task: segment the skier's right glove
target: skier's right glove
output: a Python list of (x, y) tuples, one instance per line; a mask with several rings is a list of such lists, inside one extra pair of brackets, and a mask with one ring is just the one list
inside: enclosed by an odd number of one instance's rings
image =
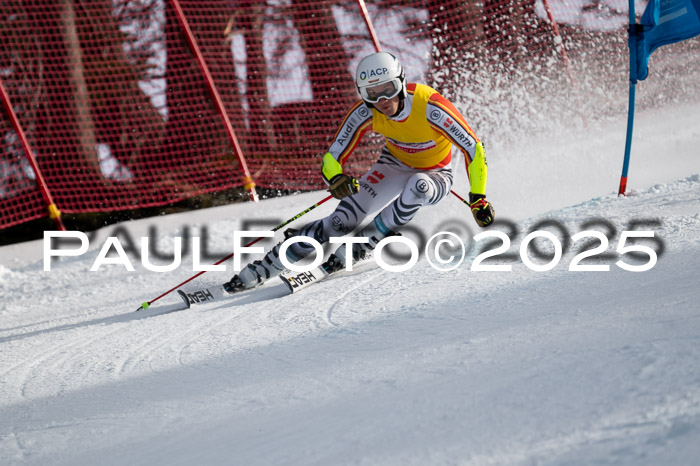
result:
[(329, 151), (323, 156), (322, 174), (324, 179), (329, 186), (329, 190), (334, 198), (338, 199), (342, 199), (355, 193), (359, 192), (359, 182), (353, 177), (342, 173), (342, 166), (333, 156)]
[(481, 227), (489, 226), (494, 221), (495, 214), (494, 210), (490, 202), (486, 200), (485, 195), (479, 194), (474, 194), (470, 193), (469, 195), (470, 207), (476, 223)]
[(354, 177), (344, 174), (337, 174), (330, 181), (329, 190), (332, 196), (337, 199), (342, 199), (353, 194), (359, 193), (359, 183)]

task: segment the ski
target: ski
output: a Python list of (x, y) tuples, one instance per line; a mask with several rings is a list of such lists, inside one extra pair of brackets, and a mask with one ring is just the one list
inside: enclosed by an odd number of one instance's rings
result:
[(335, 278), (343, 276), (352, 275), (356, 273), (360, 273), (367, 270), (367, 265), (374, 262), (370, 260), (371, 256), (368, 256), (353, 264), (353, 270), (349, 271), (343, 267), (339, 270), (329, 272), (327, 268), (327, 262), (316, 268), (303, 272), (298, 272), (284, 271), (279, 277), (292, 294), (300, 291), (308, 287), (313, 284), (331, 277)]
[(322, 266), (320, 266), (308, 271), (302, 272), (294, 272), (282, 273), (279, 277), (292, 294), (306, 288), (312, 284), (324, 279), (330, 275)]
[(220, 301), (232, 295), (225, 291), (223, 285), (217, 285), (212, 287), (191, 291), (185, 292), (181, 290), (177, 290), (177, 293), (189, 309), (192, 304), (202, 304), (216, 301)]
[[(189, 291), (177, 290), (178, 294), (184, 303), (185, 309), (189, 309), (193, 305), (205, 304), (224, 300), (233, 297), (239, 293), (227, 293), (222, 285), (217, 285), (212, 287)], [(299, 273), (288, 271), (278, 276), (286, 286), (290, 293), (295, 293), (315, 282), (323, 279), (330, 275), (321, 267), (319, 267), (308, 271)]]
[[(357, 264), (353, 264), (356, 270), (348, 272), (344, 268), (330, 273), (325, 268), (325, 264), (304, 272), (293, 272), (288, 270), (279, 275), (279, 278), (285, 286), (290, 294), (297, 293), (315, 283), (324, 280), (329, 277), (344, 276), (350, 274), (362, 272), (369, 260), (364, 260)], [(225, 290), (223, 284), (191, 291), (176, 290), (178, 294), (184, 303), (186, 309), (190, 309), (191, 305), (205, 304), (224, 300), (236, 296), (240, 293), (245, 291), (256, 290), (257, 287), (244, 290), (239, 292), (229, 293)]]

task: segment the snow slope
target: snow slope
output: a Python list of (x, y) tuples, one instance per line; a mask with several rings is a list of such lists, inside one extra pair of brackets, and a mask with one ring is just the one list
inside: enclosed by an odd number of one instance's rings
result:
[[(84, 256), (56, 261), (49, 272), (43, 271), (41, 241), (0, 248), (0, 464), (119, 464), (694, 464), (700, 456), (700, 156), (700, 105), (686, 104), (638, 114), (628, 197), (616, 198), (624, 139), (623, 118), (590, 130), (596, 137), (576, 132), (540, 135), (542, 143), (490, 145), (490, 196), (500, 218), (512, 221), (518, 233), (504, 229), (512, 238), (510, 272), (471, 272), (477, 249), (472, 249), (462, 265), (450, 273), (437, 272), (423, 259), (410, 271), (394, 274), (373, 266), (361, 273), (329, 280), (289, 297), (277, 282), (222, 302), (171, 313), (178, 299), (170, 295), (138, 314), (134, 308), (192, 275), (191, 256), (172, 274), (149, 272), (134, 259), (134, 273), (114, 264), (89, 273), (100, 247), (117, 226), (101, 230)], [(648, 272), (628, 272), (615, 265), (616, 255), (594, 263), (611, 265), (609, 272), (570, 272), (568, 266), (582, 244), (578, 242), (551, 271), (534, 272), (516, 255), (523, 235), (547, 220), (572, 233), (593, 228), (607, 234), (612, 252), (632, 221), (646, 221), (658, 240), (641, 242), (660, 253), (657, 264)], [(225, 255), (230, 251), (233, 231), (252, 219), (271, 227), (324, 197), (323, 192), (122, 224), (121, 231), (136, 239), (156, 225), (159, 250), (172, 248), (172, 237), (207, 226), (211, 249)], [(476, 233), (466, 208), (452, 197), (420, 213), (416, 221), (432, 231), (440, 225), (468, 239)], [(222, 282), (231, 276), (229, 272), (209, 272), (195, 282), (195, 287)], [(329, 213), (327, 204), (305, 217), (305, 221)], [(459, 175), (455, 189), (464, 195), (464, 175)], [(665, 148), (660, 162), (658, 139), (662, 134)], [(564, 239), (556, 226), (547, 230)]]

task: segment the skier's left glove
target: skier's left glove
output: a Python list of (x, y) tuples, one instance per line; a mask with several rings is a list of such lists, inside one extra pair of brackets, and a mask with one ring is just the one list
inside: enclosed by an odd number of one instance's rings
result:
[(481, 227), (489, 226), (493, 221), (495, 217), (495, 212), (490, 202), (486, 200), (485, 195), (481, 194), (475, 194), (469, 193), (469, 202), (472, 213), (477, 224)]

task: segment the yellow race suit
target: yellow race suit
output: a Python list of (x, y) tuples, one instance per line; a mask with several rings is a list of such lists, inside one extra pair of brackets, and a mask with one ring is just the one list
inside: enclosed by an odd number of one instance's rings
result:
[[(421, 170), (429, 170), (448, 166), (451, 161), (452, 144), (456, 145), (464, 154), (470, 185), (470, 192), (474, 194), (485, 194), (487, 175), (487, 167), (483, 146), (464, 118), (454, 105), (429, 86), (421, 84), (409, 83), (403, 109), (397, 116), (388, 117), (376, 109), (370, 109), (360, 100), (350, 109), (335, 135), (324, 162), (324, 176), (328, 182), (332, 176), (343, 171), (341, 167), (357, 146), (363, 135), (370, 130), (382, 134), (386, 140), (386, 149), (390, 154), (408, 167)], [(339, 163), (334, 170), (333, 163), (327, 160), (331, 158)]]

